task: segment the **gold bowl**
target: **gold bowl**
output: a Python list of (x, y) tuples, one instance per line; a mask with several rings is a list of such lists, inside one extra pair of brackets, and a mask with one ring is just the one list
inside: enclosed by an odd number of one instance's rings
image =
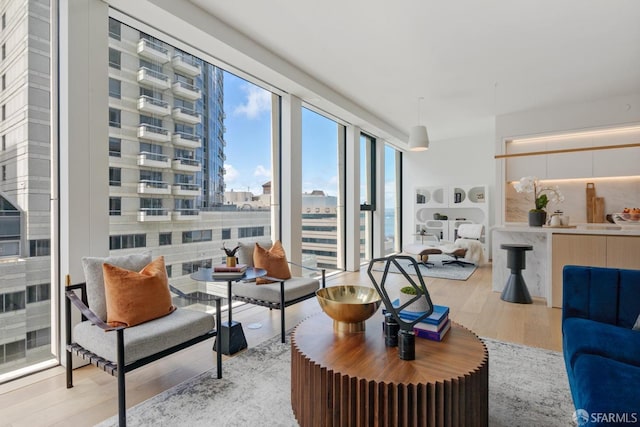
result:
[(327, 315), (333, 319), (334, 331), (339, 332), (363, 332), (365, 329), (365, 321), (371, 317), (378, 309), (382, 301), (380, 296), (374, 288), (364, 286), (350, 285), (340, 285), (320, 289), (316, 291), (316, 296), (322, 309)]

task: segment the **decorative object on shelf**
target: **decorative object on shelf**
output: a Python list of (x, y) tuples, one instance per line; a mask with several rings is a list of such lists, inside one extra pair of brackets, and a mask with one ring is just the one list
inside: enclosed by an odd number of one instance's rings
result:
[[(413, 329), (416, 324), (431, 315), (433, 311), (433, 305), (431, 301), (430, 296), (421, 274), (419, 274), (419, 268), (415, 259), (409, 256), (403, 255), (395, 255), (383, 258), (371, 259), (367, 272), (370, 279), (381, 298), (385, 306), (386, 312), (391, 314), (400, 327), (398, 338), (398, 351), (400, 359), (405, 360), (415, 360), (415, 334)], [(386, 281), (390, 268), (394, 268), (402, 274), (410, 287), (414, 289), (415, 295), (407, 301), (394, 306), (393, 301), (386, 289)], [(409, 320), (400, 316), (400, 311), (404, 310), (412, 303), (425, 300), (427, 306), (427, 310), (418, 314), (415, 319)], [(373, 267), (379, 263), (384, 263), (383, 272), (379, 283), (371, 271), (377, 270)], [(415, 276), (419, 281), (418, 285), (407, 272), (404, 266), (415, 269)]]
[(235, 248), (231, 249), (225, 247), (224, 242), (223, 244), (223, 248), (221, 248), (225, 251), (226, 257), (226, 263), (227, 267), (235, 267), (237, 262), (236, 254), (240, 247), (241, 246), (236, 246)]
[(535, 207), (529, 211), (528, 219), (530, 226), (535, 226), (540, 227), (546, 223), (546, 210), (547, 205), (550, 201), (556, 203), (561, 202), (565, 199), (560, 192), (558, 186), (544, 186), (537, 177), (529, 176), (521, 178), (519, 181), (514, 183), (513, 186), (518, 193), (533, 193)]
[[(429, 141), (426, 127), (422, 125), (418, 125), (412, 127), (410, 131), (409, 142), (409, 151), (426, 151), (429, 147)], [(420, 103), (425, 97), (418, 97), (418, 121), (420, 124)]]
[(333, 320), (334, 331), (340, 333), (355, 333), (365, 331), (365, 321), (371, 317), (378, 309), (382, 302), (381, 298), (376, 289), (364, 286), (348, 285), (339, 285), (320, 289), (316, 291), (316, 296), (320, 306), (325, 313)]

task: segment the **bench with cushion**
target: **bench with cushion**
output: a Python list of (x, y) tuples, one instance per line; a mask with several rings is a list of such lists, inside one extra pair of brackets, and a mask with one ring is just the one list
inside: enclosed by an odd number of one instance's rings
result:
[[(233, 299), (281, 311), (281, 342), (285, 343), (285, 308), (289, 306), (313, 297), (320, 286), (325, 287), (325, 269), (320, 269), (299, 265), (285, 260), (286, 263), (320, 273), (321, 281), (312, 277), (292, 277), (283, 280), (276, 277), (269, 277), (269, 271), (266, 278), (274, 283), (260, 284), (253, 282), (240, 282), (232, 285)], [(257, 243), (263, 248), (269, 249), (273, 246), (271, 241), (264, 242), (239, 242), (238, 262), (252, 267), (256, 266), (254, 262), (254, 251)]]
[[(76, 355), (107, 373), (118, 378), (118, 413), (120, 426), (126, 426), (125, 373), (217, 335), (216, 326), (221, 324), (221, 302), (219, 297), (210, 296), (210, 300), (215, 302), (215, 320), (211, 314), (188, 309), (176, 308), (172, 305), (169, 290), (182, 298), (193, 299), (167, 284), (163, 259), (154, 272), (148, 269), (152, 262), (150, 252), (126, 256), (103, 258), (82, 258), (86, 283), (67, 285), (65, 294), (66, 362), (67, 388), (73, 388), (72, 354)], [(116, 320), (107, 310), (112, 303), (105, 290), (104, 262), (112, 267), (121, 279), (119, 283), (128, 292), (137, 289), (148, 289), (155, 295), (150, 298), (139, 292), (139, 302), (146, 306), (152, 305), (147, 302), (163, 292), (162, 287), (167, 287), (164, 301), (160, 303), (169, 306), (161, 316), (148, 321), (140, 317), (140, 313), (146, 311), (149, 307), (135, 308), (133, 313), (124, 313)], [(82, 312), (82, 321), (72, 328), (71, 305)], [(222, 378), (220, 340), (216, 340), (217, 377)], [(123, 297), (134, 307), (137, 296), (127, 293)], [(139, 271), (142, 282), (129, 277)], [(149, 286), (149, 280), (153, 280), (154, 284)], [(106, 280), (111, 280), (110, 272)]]

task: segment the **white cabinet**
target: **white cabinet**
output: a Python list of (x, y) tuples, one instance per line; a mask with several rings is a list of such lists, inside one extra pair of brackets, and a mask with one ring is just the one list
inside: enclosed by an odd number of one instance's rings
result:
[(640, 147), (631, 147), (629, 148), (599, 150), (593, 152), (593, 177), (599, 177), (628, 176), (635, 176), (640, 175)]
[(512, 157), (506, 159), (506, 178), (508, 182), (517, 181), (524, 176), (534, 176), (544, 180), (547, 176), (547, 155), (530, 155), (532, 156)]
[(594, 152), (590, 151), (579, 151), (581, 152), (559, 153), (547, 156), (547, 174), (546, 179), (562, 179), (588, 177), (592, 176), (592, 169)]

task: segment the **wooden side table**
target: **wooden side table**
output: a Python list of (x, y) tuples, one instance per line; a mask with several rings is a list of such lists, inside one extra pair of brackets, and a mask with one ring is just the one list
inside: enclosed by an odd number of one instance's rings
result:
[(331, 319), (322, 312), (305, 320), (296, 327), (292, 337), (291, 396), (293, 412), (301, 426), (415, 426), (486, 426), (488, 422), (488, 352), (481, 340), (472, 332), (454, 323), (442, 342), (416, 338), (416, 360), (408, 361), (399, 359), (397, 347), (386, 347), (382, 329), (383, 316), (379, 312), (366, 322), (366, 332), (351, 334), (334, 334)]

